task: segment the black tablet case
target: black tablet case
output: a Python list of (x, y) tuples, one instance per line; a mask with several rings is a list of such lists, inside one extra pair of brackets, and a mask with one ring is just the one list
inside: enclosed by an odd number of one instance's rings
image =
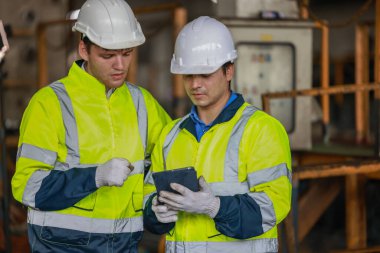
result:
[(175, 193), (179, 193), (170, 188), (170, 183), (177, 183), (186, 187), (191, 190), (195, 192), (199, 190), (198, 182), (195, 169), (192, 167), (182, 168), (173, 170), (169, 170), (158, 172), (152, 174), (155, 185), (158, 193), (161, 191), (166, 191)]

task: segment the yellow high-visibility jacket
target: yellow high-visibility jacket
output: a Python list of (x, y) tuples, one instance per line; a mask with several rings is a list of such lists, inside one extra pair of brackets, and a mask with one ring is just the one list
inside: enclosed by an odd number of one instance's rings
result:
[(198, 177), (203, 176), (210, 186), (214, 194), (220, 197), (221, 204), (218, 213), (214, 219), (205, 215), (180, 212), (177, 222), (166, 224), (160, 223), (151, 209), (151, 201), (155, 194), (155, 188), (151, 176), (147, 177), (147, 183), (144, 191), (145, 197), (144, 225), (149, 230), (155, 233), (166, 233), (166, 252), (176, 253), (193, 252), (216, 252), (220, 253), (243, 252), (278, 252), (277, 226), (286, 216), (290, 210), (291, 200), (291, 158), (288, 137), (283, 127), (277, 120), (245, 102), (240, 94), (236, 99), (222, 111), (209, 130), (197, 142), (195, 126), (193, 120), (188, 116), (168, 124), (164, 129), (153, 151), (151, 172), (155, 172), (192, 166), (196, 169)]
[[(149, 155), (164, 125), (171, 119), (149, 92), (128, 82), (117, 88), (107, 99), (105, 86), (81, 68), (81, 61), (73, 64), (66, 77), (38, 91), (31, 100), (24, 114), (20, 129), (19, 147), (17, 156), (16, 171), (12, 179), (12, 189), (14, 198), (28, 207), (28, 223), (29, 241), (33, 252), (137, 252), (137, 243), (141, 240), (143, 228), (142, 217), (144, 162)], [(115, 157), (127, 159), (134, 165), (134, 169), (121, 187), (96, 187), (95, 180), (96, 167)]]

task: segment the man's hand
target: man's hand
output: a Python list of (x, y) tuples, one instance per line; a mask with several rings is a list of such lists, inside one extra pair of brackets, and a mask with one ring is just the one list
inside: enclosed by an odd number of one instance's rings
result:
[(213, 218), (215, 217), (219, 210), (220, 206), (220, 199), (217, 197), (215, 197), (210, 188), (203, 177), (199, 178), (200, 192), (194, 192), (183, 186), (175, 183), (170, 184), (172, 188), (180, 194), (177, 194), (165, 191), (161, 191), (159, 194), (159, 201), (164, 203), (169, 209), (174, 210), (183, 211), (191, 213), (206, 214)]
[(127, 178), (130, 173), (133, 169), (132, 165), (127, 159), (119, 158), (113, 158), (107, 162), (97, 167), (95, 177), (96, 185), (98, 188), (102, 186), (122, 186), (124, 182)]
[(167, 223), (176, 222), (178, 219), (178, 211), (174, 210), (170, 210), (166, 205), (162, 205), (158, 204), (157, 197), (158, 196), (155, 196), (152, 201), (152, 209), (156, 216), (159, 222), (163, 223)]

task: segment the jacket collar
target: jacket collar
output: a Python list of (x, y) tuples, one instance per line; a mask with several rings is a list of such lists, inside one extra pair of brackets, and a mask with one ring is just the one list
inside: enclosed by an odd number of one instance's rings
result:
[(82, 66), (84, 62), (83, 60), (79, 60), (75, 62), (74, 62), (71, 67), (68, 74), (68, 77), (74, 81), (73, 83), (75, 84), (75, 88), (82, 89), (86, 90), (92, 93), (96, 94), (100, 93), (105, 95), (106, 89), (104, 84), (98, 81), (95, 77), (91, 75), (82, 68)]
[[(236, 113), (239, 108), (245, 103), (244, 99), (241, 94), (237, 93), (237, 97), (231, 104), (224, 108), (220, 114), (218, 116), (213, 122), (210, 128), (212, 128), (214, 125), (229, 121)], [(195, 125), (193, 121), (190, 117), (188, 117), (179, 125), (180, 129), (186, 129), (192, 134), (196, 137), (196, 134)]]

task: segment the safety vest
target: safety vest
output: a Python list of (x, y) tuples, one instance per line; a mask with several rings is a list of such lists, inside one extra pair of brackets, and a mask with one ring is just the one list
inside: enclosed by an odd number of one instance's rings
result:
[[(113, 241), (110, 248), (125, 249), (129, 244), (135, 248), (143, 230), (142, 213), (144, 166), (145, 157), (151, 150), (162, 128), (171, 119), (148, 92), (143, 89), (128, 83), (116, 89), (109, 99), (106, 98), (104, 86), (74, 63), (68, 76), (40, 90), (32, 99), (24, 115), (21, 127), (16, 172), (12, 180), (13, 194), (17, 200), (28, 206), (28, 224), (35, 227), (33, 232), (43, 242), (76, 246), (86, 246), (95, 242), (91, 241), (94, 237), (108, 234), (127, 235), (123, 240)], [(70, 207), (61, 210), (47, 211), (38, 210), (36, 204), (36, 195), (44, 181), (52, 171), (66, 171), (76, 169), (95, 167), (115, 157), (127, 158), (135, 168), (121, 187), (100, 187)], [(128, 242), (128, 238), (137, 241), (133, 243)], [(99, 248), (99, 252), (105, 251)]]
[[(230, 196), (247, 193), (259, 205), (262, 216), (262, 227), (264, 234), (244, 240), (235, 239), (222, 234), (217, 230), (214, 220), (206, 215), (202, 215), (180, 212), (174, 227), (166, 236), (166, 253), (209, 252), (227, 253), (234, 252), (278, 252), (277, 229), (276, 225), (286, 216), (290, 209), (291, 177), (289, 144), (285, 133), (281, 125), (271, 117), (245, 102), (230, 120), (215, 125), (203, 135), (199, 143), (192, 134), (182, 127), (184, 121), (188, 119), (189, 115), (171, 124), (163, 130), (163, 138), (157, 144), (161, 149), (154, 153), (152, 157), (153, 167), (153, 172), (191, 166), (195, 167), (198, 177), (202, 175), (210, 185), (213, 192), (216, 196)], [(268, 157), (263, 153), (257, 155), (260, 159), (260, 164), (252, 165), (250, 162), (255, 154), (249, 151), (255, 147), (249, 146), (256, 142), (251, 140), (259, 137), (261, 127), (268, 123), (273, 125), (276, 130), (273, 134), (281, 133), (279, 137), (273, 144), (283, 146), (284, 154), (277, 158)], [(266, 191), (264, 187), (273, 187), (283, 192), (277, 195)], [(276, 152), (277, 147), (273, 145), (273, 150), (263, 150), (257, 152)], [(146, 183), (154, 185), (150, 176)], [(155, 192), (145, 195), (145, 201)], [(270, 142), (272, 138), (268, 136), (267, 140)]]

